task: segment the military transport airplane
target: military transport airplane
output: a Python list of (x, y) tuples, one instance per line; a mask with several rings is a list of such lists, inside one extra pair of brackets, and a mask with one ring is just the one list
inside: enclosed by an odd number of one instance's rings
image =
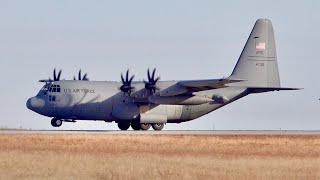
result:
[(134, 76), (129, 76), (129, 69), (126, 73), (124, 77), (121, 73), (121, 82), (103, 81), (88, 81), (86, 73), (82, 78), (80, 70), (78, 79), (68, 80), (60, 80), (61, 70), (57, 75), (54, 69), (54, 79), (42, 80), (45, 84), (36, 96), (29, 99), (26, 104), (27, 108), (44, 116), (53, 117), (51, 121), (52, 126), (57, 127), (61, 126), (63, 122), (74, 122), (77, 120), (99, 120), (107, 122), (116, 122), (121, 130), (126, 130), (131, 126), (135, 130), (148, 130), (151, 125), (154, 130), (161, 130), (166, 123), (179, 123), (193, 120), (250, 94), (284, 90), (299, 90), (296, 88), (284, 88), (280, 86), (280, 81), (278, 69), (276, 50), (273, 27), (271, 21), (267, 19), (258, 19), (255, 24), (235, 67), (232, 73), (228, 78), (216, 79), (172, 81), (159, 81), (159, 77), (155, 77), (155, 69), (151, 72), (147, 72), (148, 81), (133, 81)]

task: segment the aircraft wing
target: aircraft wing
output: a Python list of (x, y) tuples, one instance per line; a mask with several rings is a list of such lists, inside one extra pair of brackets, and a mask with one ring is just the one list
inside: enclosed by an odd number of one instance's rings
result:
[(194, 80), (180, 81), (176, 84), (168, 88), (161, 91), (160, 90), (160, 95), (163, 96), (171, 96), (183, 94), (187, 93), (192, 94), (190, 93), (197, 92), (207, 90), (222, 88), (227, 87), (227, 84), (239, 82), (243, 81), (245, 80), (239, 79), (231, 79), (225, 78), (227, 79), (218, 79), (198, 80)]
[(178, 82), (178, 84), (187, 88), (193, 91), (200, 91), (214, 89), (223, 88), (228, 86), (225, 85), (232, 83), (243, 81), (244, 80), (236, 79), (211, 79), (207, 80), (198, 80), (182, 81)]

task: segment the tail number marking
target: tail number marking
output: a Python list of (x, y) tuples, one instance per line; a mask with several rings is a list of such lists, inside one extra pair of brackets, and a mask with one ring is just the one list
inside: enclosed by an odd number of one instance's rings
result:
[(264, 65), (264, 63), (256, 63), (256, 66), (261, 67), (265, 66)]

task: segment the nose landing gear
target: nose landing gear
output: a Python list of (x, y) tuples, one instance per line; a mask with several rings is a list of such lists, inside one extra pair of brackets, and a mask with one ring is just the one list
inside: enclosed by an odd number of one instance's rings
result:
[(54, 127), (60, 127), (62, 124), (62, 120), (55, 117), (55, 119), (54, 117), (51, 121), (51, 125)]

